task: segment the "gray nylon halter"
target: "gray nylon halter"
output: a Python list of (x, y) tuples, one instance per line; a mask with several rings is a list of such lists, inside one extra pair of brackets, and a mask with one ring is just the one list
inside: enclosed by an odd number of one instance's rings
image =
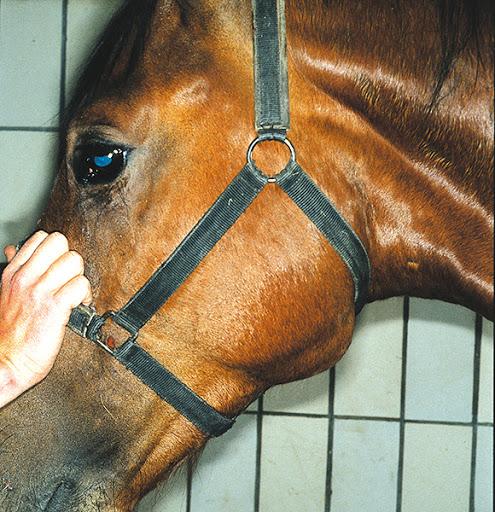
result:
[[(166, 369), (138, 344), (139, 331), (197, 267), (213, 247), (249, 206), (266, 185), (281, 187), (316, 226), (346, 264), (354, 283), (356, 311), (360, 310), (365, 303), (370, 274), (370, 265), (366, 251), (358, 237), (319, 188), (297, 163), (294, 148), (285, 136), (289, 126), (289, 107), (284, 0), (253, 0), (255, 95), (256, 128), (258, 136), (248, 148), (246, 164), (196, 225), (142, 287), (120, 310), (99, 315), (93, 308), (81, 306), (73, 310), (68, 326), (76, 333), (91, 340), (108, 352), (207, 436), (219, 436), (233, 425), (235, 419), (227, 417), (215, 409)], [(290, 161), (278, 175), (269, 177), (256, 167), (252, 154), (255, 146), (265, 140), (276, 140), (287, 145), (291, 152)], [(103, 333), (105, 324), (111, 322), (126, 334), (117, 344)]]

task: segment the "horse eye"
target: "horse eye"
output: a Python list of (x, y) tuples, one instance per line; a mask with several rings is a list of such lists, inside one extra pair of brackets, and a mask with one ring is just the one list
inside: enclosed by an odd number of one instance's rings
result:
[(73, 155), (72, 165), (75, 176), (78, 182), (84, 185), (101, 184), (107, 184), (116, 179), (126, 166), (129, 151), (125, 148), (112, 146), (103, 144), (92, 144), (83, 146), (76, 148)]

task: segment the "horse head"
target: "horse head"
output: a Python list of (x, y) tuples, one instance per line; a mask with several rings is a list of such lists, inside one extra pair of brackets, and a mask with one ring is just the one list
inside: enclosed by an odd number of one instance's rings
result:
[[(344, 5), (314, 7), (289, 5), (287, 13), (292, 126), (290, 134), (300, 162), (356, 232), (369, 254), (372, 270), (369, 300), (407, 293), (459, 302), (488, 314), (490, 297), (490, 188), (486, 170), (490, 167), (489, 114), (476, 108), (487, 101), (488, 63), (478, 69), (472, 54), (477, 44), (470, 39), (459, 53), (454, 76), (444, 75), (437, 93), (438, 66), (421, 54), (434, 48), (441, 59), (441, 37), (418, 38), (420, 24), (435, 15), (432, 5), (407, 34), (391, 30), (389, 41), (381, 41), (372, 25), (353, 19)], [(119, 310), (188, 233), (245, 163), (246, 148), (254, 137), (251, 6), (226, 3), (150, 0), (127, 3), (114, 19), (84, 73), (69, 110), (58, 176), (40, 225), (47, 231), (62, 231), (85, 260), (98, 311)], [(353, 280), (340, 256), (281, 189), (267, 186), (179, 289), (140, 333), (139, 344), (204, 400), (227, 417), (235, 417), (270, 386), (315, 375), (335, 364), (349, 346), (355, 321)], [(99, 347), (68, 331), (53, 371), (43, 382), (0, 413), (0, 481), (9, 482), (10, 491), (0, 498), (2, 510), (82, 511), (95, 509), (129, 511), (142, 495), (202, 447), (208, 438)], [(256, 162), (272, 173), (283, 167), (289, 155), (274, 142), (256, 149)], [(439, 105), (432, 105), (451, 80), (462, 83)], [(476, 252), (463, 230), (479, 233)], [(452, 105), (467, 105), (461, 117)], [(417, 11), (413, 2), (401, 19)], [(461, 179), (459, 169), (469, 169), (469, 176)], [(461, 128), (451, 121), (462, 117)]]

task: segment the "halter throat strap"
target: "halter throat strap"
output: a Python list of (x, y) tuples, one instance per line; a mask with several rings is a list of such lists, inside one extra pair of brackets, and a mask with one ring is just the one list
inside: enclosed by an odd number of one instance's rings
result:
[[(269, 183), (281, 187), (318, 229), (345, 263), (353, 280), (356, 312), (365, 304), (370, 272), (370, 265), (365, 248), (353, 230), (318, 186), (296, 161), (295, 152), (286, 135), (289, 125), (289, 107), (285, 31), (284, 0), (253, 0), (253, 26), (255, 85), (255, 106), (257, 137), (249, 147), (247, 163), (179, 245), (150, 278), (120, 310), (99, 315), (91, 308), (81, 306), (73, 310), (68, 325), (74, 332), (95, 342), (114, 357), (164, 400), (190, 421), (207, 436), (219, 436), (233, 425), (234, 419), (220, 413), (170, 372), (138, 344), (139, 331), (156, 313), (200, 264), (210, 251)], [(255, 145), (265, 140), (276, 140), (287, 144), (291, 149), (292, 156), (284, 169), (276, 176), (267, 176), (256, 166), (251, 154)], [(116, 343), (113, 335), (105, 334), (109, 323), (123, 330), (124, 336)]]

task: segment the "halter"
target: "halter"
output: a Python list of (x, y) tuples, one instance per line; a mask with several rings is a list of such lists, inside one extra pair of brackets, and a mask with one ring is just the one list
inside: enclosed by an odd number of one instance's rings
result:
[[(360, 311), (365, 302), (370, 273), (370, 265), (365, 248), (353, 230), (319, 188), (297, 163), (295, 151), (286, 134), (289, 127), (289, 110), (284, 0), (253, 0), (255, 100), (256, 130), (258, 135), (248, 148), (246, 164), (189, 233), (142, 287), (120, 310), (98, 315), (92, 307), (80, 306), (72, 311), (68, 325), (74, 332), (94, 342), (115, 358), (158, 395), (192, 423), (207, 436), (219, 436), (230, 428), (236, 420), (220, 413), (171, 373), (138, 344), (139, 331), (192, 273), (215, 245), (268, 184), (281, 187), (323, 234), (348, 267), (354, 283), (356, 311)], [(256, 145), (267, 140), (277, 141), (288, 146), (291, 156), (285, 168), (275, 176), (268, 176), (256, 167), (252, 154)]]

